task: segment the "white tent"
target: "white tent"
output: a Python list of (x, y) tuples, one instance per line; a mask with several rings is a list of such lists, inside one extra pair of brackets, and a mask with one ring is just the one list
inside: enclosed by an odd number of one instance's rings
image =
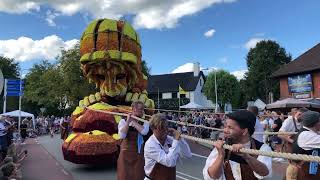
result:
[[(19, 117), (19, 110), (15, 110), (15, 111), (8, 112), (1, 114), (0, 115), (3, 116)], [(35, 119), (33, 114), (27, 112), (21, 111), (21, 117), (31, 117), (33, 122), (33, 126), (35, 129)], [(21, 124), (21, 122), (18, 123)]]
[(258, 99), (254, 102), (254, 104), (253, 105), (257, 107), (258, 107), (259, 110), (261, 110), (265, 109), (266, 105), (262, 100)]
[(193, 102), (191, 102), (185, 105), (179, 107), (181, 108), (188, 109), (203, 109), (204, 107), (200, 105)]

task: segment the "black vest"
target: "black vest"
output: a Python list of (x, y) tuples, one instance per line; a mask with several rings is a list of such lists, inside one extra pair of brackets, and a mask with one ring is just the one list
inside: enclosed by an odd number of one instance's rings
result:
[[(237, 155), (233, 153), (231, 153), (229, 160), (231, 160), (238, 163), (243, 164), (247, 164), (247, 163), (242, 157)], [(255, 148), (258, 150), (260, 150), (260, 149), (263, 144), (264, 143), (260, 143), (262, 142), (255, 140), (253, 137), (252, 140), (253, 140), (255, 144)], [(226, 150), (226, 154), (228, 154), (228, 150)], [(252, 144), (250, 148), (254, 148), (252, 146)]]
[(301, 148), (298, 146), (298, 142), (297, 141), (300, 134), (305, 131), (309, 131), (308, 129), (302, 128), (301, 128), (296, 137), (294, 140), (293, 147), (293, 153), (300, 154), (312, 155), (313, 150), (305, 150)]

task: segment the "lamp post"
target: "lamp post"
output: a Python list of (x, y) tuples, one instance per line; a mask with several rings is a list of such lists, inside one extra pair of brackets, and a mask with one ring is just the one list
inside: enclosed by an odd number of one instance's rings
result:
[(217, 89), (217, 85), (218, 87), (216, 77), (217, 68), (205, 68), (201, 70), (209, 70), (213, 69), (214, 73), (214, 77), (215, 91), (215, 112), (219, 111), (218, 110), (218, 100), (217, 96), (218, 98)]

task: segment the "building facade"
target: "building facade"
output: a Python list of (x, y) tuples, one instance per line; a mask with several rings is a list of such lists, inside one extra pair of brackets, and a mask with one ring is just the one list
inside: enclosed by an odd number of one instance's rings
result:
[[(148, 86), (147, 90), (150, 98), (152, 98), (158, 107), (158, 101), (165, 100), (175, 99), (177, 102), (179, 98), (182, 99), (188, 99), (189, 102), (193, 102), (206, 108), (210, 108), (212, 109), (214, 105), (211, 101), (207, 99), (203, 92), (203, 88), (205, 81), (205, 77), (202, 71), (201, 71), (198, 63), (194, 64), (193, 72), (177, 73), (157, 75), (153, 75), (148, 78)], [(179, 94), (179, 86), (187, 93), (184, 94)]]
[(280, 69), (273, 73), (273, 77), (280, 80), (280, 98), (283, 99), (287, 98), (306, 99), (313, 99), (315, 98), (320, 99), (320, 43), (315, 46), (298, 57), (294, 60), (287, 64), (280, 67)]

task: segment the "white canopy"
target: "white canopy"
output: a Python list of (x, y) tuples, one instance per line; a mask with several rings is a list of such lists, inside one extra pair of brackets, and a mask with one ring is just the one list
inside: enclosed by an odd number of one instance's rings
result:
[(254, 103), (254, 106), (258, 107), (259, 110), (261, 110), (265, 109), (266, 105), (261, 99), (257, 99)]
[(200, 105), (193, 102), (191, 102), (185, 105), (179, 107), (181, 108), (188, 109), (203, 109), (204, 107)]
[[(0, 115), (3, 116), (19, 117), (19, 110), (15, 110), (15, 111), (8, 112), (1, 114)], [(21, 117), (31, 117), (33, 122), (33, 127), (35, 127), (35, 119), (33, 114), (27, 112), (21, 111)], [(20, 121), (19, 124), (21, 124)]]

